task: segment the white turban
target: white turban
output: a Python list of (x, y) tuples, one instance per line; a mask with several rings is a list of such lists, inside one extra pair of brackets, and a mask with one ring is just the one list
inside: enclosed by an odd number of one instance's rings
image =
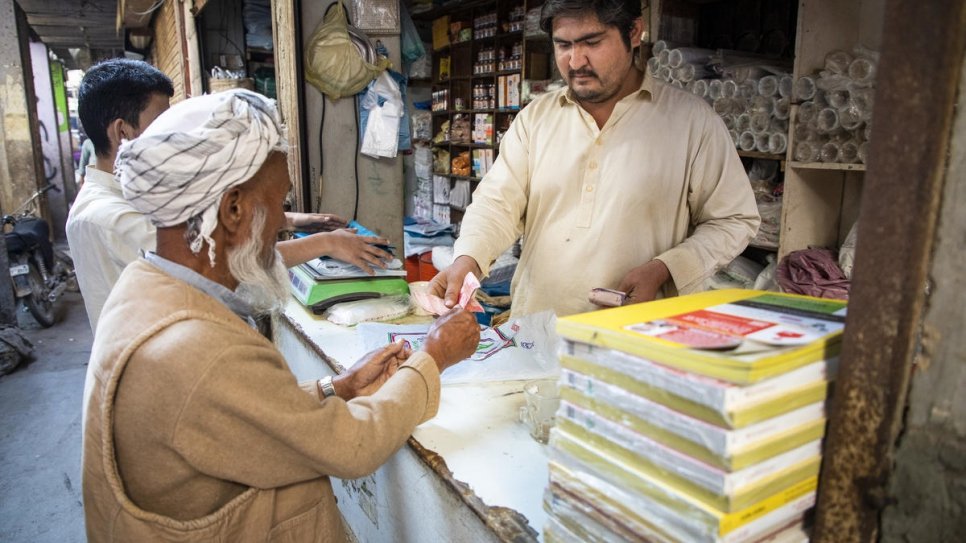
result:
[(217, 225), (217, 214), (221, 196), (230, 189), (251, 179), (264, 163), (271, 152), (287, 148), (284, 133), (274, 101), (247, 90), (238, 89), (187, 99), (176, 104), (162, 114), (135, 139), (121, 143), (115, 166), (124, 196), (140, 212), (149, 216), (157, 227), (176, 226), (200, 215), (199, 234), (191, 240), (191, 249), (196, 255), (206, 240), (209, 245), (209, 256), (214, 266), (214, 242), (210, 236)]

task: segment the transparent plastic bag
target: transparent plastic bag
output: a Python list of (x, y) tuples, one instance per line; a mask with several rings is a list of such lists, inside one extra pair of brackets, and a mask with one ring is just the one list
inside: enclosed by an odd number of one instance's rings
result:
[(400, 318), (409, 314), (411, 310), (409, 296), (385, 296), (385, 297), (347, 302), (334, 305), (326, 311), (326, 318), (331, 322), (345, 326), (353, 326), (362, 322), (385, 321)]

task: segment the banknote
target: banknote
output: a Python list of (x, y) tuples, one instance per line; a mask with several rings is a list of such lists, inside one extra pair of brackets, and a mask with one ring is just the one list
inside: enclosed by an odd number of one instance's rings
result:
[[(464, 280), (458, 301), (458, 305), (469, 311), (476, 312), (484, 312), (483, 308), (474, 298), (475, 291), (480, 288), (480, 280), (472, 273), (468, 273)], [(446, 307), (443, 299), (440, 297), (427, 291), (418, 291), (414, 290), (411, 294), (414, 301), (419, 307), (428, 312), (435, 315), (441, 315), (450, 311), (450, 308)]]

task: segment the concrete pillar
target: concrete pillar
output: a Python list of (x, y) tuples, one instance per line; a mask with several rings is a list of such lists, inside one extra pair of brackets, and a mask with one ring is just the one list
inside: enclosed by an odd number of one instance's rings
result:
[(0, 208), (6, 213), (13, 211), (23, 202), (27, 200), (38, 187), (39, 158), (34, 154), (34, 136), (37, 127), (33, 103), (27, 98), (33, 95), (33, 84), (29, 66), (29, 55), (26, 48), (26, 18), (13, 0), (0, 0), (0, 115)]
[[(13, 211), (37, 189), (37, 165), (34, 149), (32, 124), (36, 126), (33, 109), (28, 102), (28, 96), (32, 95), (32, 78), (26, 75), (29, 63), (26, 51), (26, 21), (22, 11), (15, 4), (13, 0), (0, 0), (0, 212), (5, 214)], [(16, 324), (15, 308), (6, 255), (6, 243), (0, 235), (0, 324)]]

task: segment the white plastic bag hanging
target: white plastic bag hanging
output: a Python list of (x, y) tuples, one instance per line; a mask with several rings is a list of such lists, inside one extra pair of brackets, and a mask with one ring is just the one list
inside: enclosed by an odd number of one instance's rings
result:
[(362, 142), (361, 153), (377, 158), (382, 157), (396, 157), (398, 150), (399, 124), (404, 112), (400, 89), (388, 72), (383, 71), (368, 88), (360, 103), (360, 108), (366, 110), (368, 114)]

